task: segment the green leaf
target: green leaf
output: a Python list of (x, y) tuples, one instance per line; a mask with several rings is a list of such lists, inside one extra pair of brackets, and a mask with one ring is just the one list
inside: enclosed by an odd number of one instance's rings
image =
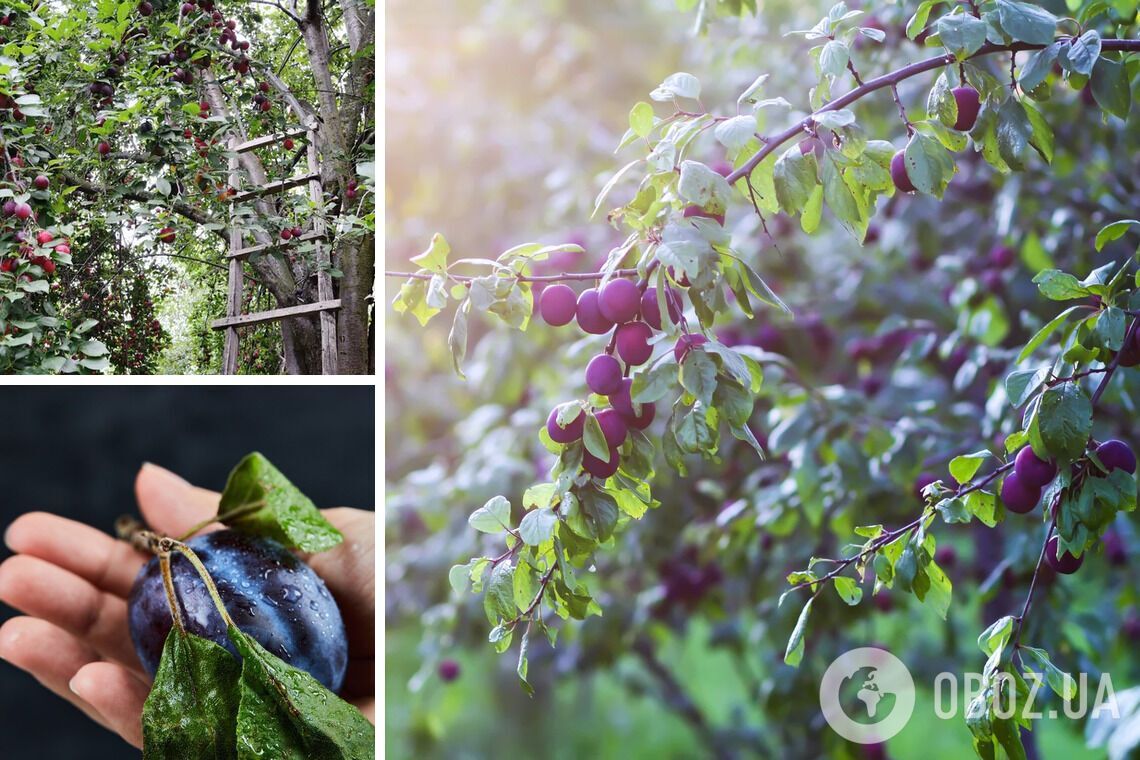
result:
[(993, 725), (995, 738), (1005, 751), (1008, 760), (1026, 760), (1026, 753), (1022, 743), (1019, 726), (1014, 719), (995, 718)]
[(682, 361), (680, 371), (680, 382), (682, 387), (706, 406), (711, 405), (713, 394), (717, 385), (717, 368), (707, 353), (698, 347), (689, 350)]
[(466, 354), (468, 341), (467, 317), (470, 302), (465, 300), (456, 310), (448, 337), (448, 345), (451, 352), (453, 368), (459, 377), (465, 379), (462, 369), (462, 364)]
[(432, 237), (429, 247), (422, 253), (411, 258), (411, 261), (420, 267), (441, 274), (445, 274), (447, 270), (447, 260), (450, 253), (450, 246), (441, 234), (435, 233)]
[(816, 165), (813, 153), (803, 155), (798, 145), (784, 152), (775, 163), (773, 178), (777, 198), (781, 208), (789, 214), (795, 214), (803, 210), (813, 190), (817, 186)]
[(968, 57), (982, 47), (986, 40), (987, 24), (981, 19), (965, 13), (958, 13), (941, 17), (935, 24), (934, 28), (944, 46), (960, 58)]
[(1053, 63), (1057, 58), (1062, 42), (1055, 42), (1031, 54), (1021, 68), (1017, 81), (1025, 93), (1033, 90), (1045, 80), (1049, 73)]
[(949, 467), (951, 475), (960, 483), (964, 484), (970, 482), (984, 461), (993, 455), (989, 450), (981, 450), (973, 453), (958, 456), (951, 460)]
[(505, 560), (495, 565), (485, 583), (484, 610), (489, 622), (493, 624), (497, 623), (501, 620), (511, 620), (515, 615), (516, 605), (514, 595), (514, 566), (510, 560)]
[(863, 590), (858, 585), (855, 579), (845, 576), (837, 576), (833, 579), (836, 591), (846, 604), (853, 606), (860, 604), (863, 594)]
[(937, 564), (932, 560), (923, 567), (930, 584), (925, 596), (924, 603), (932, 607), (941, 618), (945, 621), (952, 596), (952, 584), (949, 578)]
[(686, 98), (695, 100), (699, 98), (702, 86), (696, 76), (683, 72), (678, 72), (667, 77), (651, 94), (652, 99), (658, 101), (668, 101), (677, 98)]
[(992, 528), (996, 526), (999, 517), (997, 500), (993, 494), (985, 491), (980, 490), (971, 492), (965, 496), (965, 505), (968, 512), (988, 527)]
[(915, 188), (920, 192), (941, 198), (956, 170), (956, 166), (951, 153), (937, 140), (920, 133), (916, 132), (906, 146), (904, 156), (907, 174)]
[(1042, 441), (1049, 452), (1066, 464), (1077, 459), (1084, 453), (1092, 428), (1092, 407), (1090, 399), (1082, 387), (1076, 383), (1063, 383), (1046, 390), (1042, 397), (1037, 422)]
[(631, 110), (629, 117), (630, 128), (640, 137), (644, 138), (648, 136), (652, 130), (654, 125), (654, 113), (653, 108), (649, 103), (643, 102), (638, 102)]
[(585, 419), (583, 440), (586, 450), (591, 454), (604, 462), (609, 462), (611, 455), (610, 447), (604, 436), (599, 423), (593, 414), (588, 414)]
[(927, 111), (929, 115), (936, 117), (946, 126), (951, 127), (956, 123), (958, 112), (956, 100), (952, 94), (948, 76), (943, 71), (938, 77), (927, 98)]
[(805, 647), (804, 640), (806, 625), (812, 604), (813, 598), (809, 598), (801, 611), (787, 645), (784, 660), (785, 664), (796, 668), (801, 662)]
[(243, 458), (230, 474), (220, 499), (217, 520), (240, 532), (273, 538), (287, 547), (308, 552), (321, 552), (343, 542), (343, 535), (325, 519), (315, 505), (260, 453), (254, 452)]
[(153, 686), (143, 706), (142, 721), (145, 760), (181, 760), (185, 758), (207, 758), (219, 760), (237, 757), (237, 716), (239, 703), (238, 681), (241, 670), (239, 663), (227, 650), (212, 641), (179, 631), (178, 627), (172, 627), (166, 639)]
[(1061, 670), (1051, 662), (1048, 654), (1045, 650), (1021, 644), (1020, 649), (1022, 655), (1027, 655), (1040, 669), (1051, 689), (1064, 700), (1071, 700), (1076, 697), (1077, 689), (1076, 682), (1071, 675)]
[(591, 216), (595, 216), (610, 193), (622, 178), (633, 168), (644, 160), (639, 158), (629, 162), (624, 166), (609, 179), (603, 187), (596, 198)]
[(1090, 76), (1101, 50), (1101, 41), (1099, 33), (1095, 30), (1088, 30), (1078, 38), (1071, 39), (1068, 44), (1063, 44), (1059, 50), (1059, 59), (1063, 67), (1068, 71), (1086, 76)]
[(756, 130), (756, 120), (754, 116), (742, 115), (727, 119), (718, 124), (714, 131), (715, 138), (732, 153), (736, 153), (745, 148), (754, 137)]
[(1040, 345), (1067, 320), (1068, 316), (1078, 309), (1083, 308), (1079, 305), (1070, 307), (1062, 312), (1041, 328), (1034, 335), (1022, 350), (1018, 356), (1016, 361), (1020, 362), (1029, 357)]
[(1053, 14), (1036, 5), (1010, 0), (997, 0), (998, 14), (1002, 28), (1015, 40), (1033, 44), (1047, 45), (1053, 42), (1056, 31), (1057, 19)]
[(662, 398), (675, 387), (678, 380), (678, 368), (674, 361), (664, 360), (647, 370), (635, 375), (631, 387), (631, 399), (637, 403), (652, 403)]
[(978, 646), (985, 655), (992, 655), (998, 648), (1003, 648), (1008, 641), (1013, 629), (1014, 620), (1013, 616), (1005, 616), (996, 621), (980, 634), (978, 640)]
[(723, 176), (701, 163), (688, 160), (682, 162), (678, 184), (678, 193), (683, 200), (700, 207), (711, 213), (721, 214), (725, 212), (733, 191)]
[(426, 299), (427, 291), (427, 282), (421, 279), (412, 278), (404, 282), (392, 304), (393, 310), (399, 313), (411, 313), (419, 322), (424, 327), (431, 318), (441, 310), (428, 306)]
[(1095, 240), (1095, 248), (1099, 253), (1107, 243), (1115, 240), (1123, 236), (1132, 225), (1140, 225), (1140, 221), (1132, 219), (1125, 219), (1114, 222), (1103, 227), (1097, 234)]
[(557, 523), (557, 517), (551, 509), (544, 508), (530, 511), (521, 520), (518, 531), (525, 544), (532, 546), (536, 546), (550, 540), (553, 535), (554, 528)]
[(1013, 169), (1024, 169), (1029, 158), (1028, 150), (1033, 132), (1033, 127), (1022, 103), (1014, 98), (1009, 98), (1000, 107), (997, 112), (998, 123), (996, 129), (997, 148), (1002, 159)]
[(849, 50), (845, 43), (834, 39), (828, 41), (820, 51), (819, 64), (821, 73), (834, 77), (840, 76), (845, 72), (849, 59)]
[(943, 4), (946, 0), (924, 0), (919, 5), (912, 17), (908, 20), (905, 31), (908, 38), (913, 40), (926, 28), (930, 13), (936, 7)]
[(257, 641), (231, 626), (227, 632), (242, 659), (240, 683), (241, 695), (237, 718), (238, 760), (263, 760), (267, 757), (292, 760), (361, 760), (373, 758), (375, 753), (375, 729), (358, 709), (337, 697), (306, 672), (288, 665), (265, 650)]
[(502, 532), (510, 528), (510, 515), (511, 509), (509, 501), (501, 495), (496, 495), (489, 500), (481, 507), (473, 512), (468, 520), (470, 526), (481, 532), (495, 534)]
[[(1008, 375), (1005, 381), (1005, 387), (1006, 393), (1012, 406), (1019, 407), (1023, 405), (1049, 376), (1050, 367), (1040, 367), (1035, 369), (1019, 370)], [(964, 482), (959, 478), (959, 482)]]
[(1033, 282), (1038, 285), (1039, 290), (1046, 298), (1059, 301), (1089, 297), (1090, 293), (1089, 289), (1081, 285), (1080, 281), (1072, 275), (1055, 269), (1051, 269), (1040, 272), (1033, 278)]
[(1105, 110), (1121, 119), (1128, 119), (1131, 103), (1131, 91), (1128, 74), (1123, 64), (1117, 61), (1102, 57), (1097, 62), (1093, 70), (1089, 85), (1096, 102)]

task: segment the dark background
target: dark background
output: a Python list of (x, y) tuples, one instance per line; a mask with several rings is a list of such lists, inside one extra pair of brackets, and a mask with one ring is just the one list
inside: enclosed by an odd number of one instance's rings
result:
[[(7, 388), (0, 423), (8, 447), (0, 461), (0, 532), (19, 514), (33, 509), (55, 512), (110, 531), (117, 515), (137, 512), (133, 492), (134, 475), (145, 460), (173, 470), (194, 484), (220, 491), (232, 466), (246, 453), (259, 450), (320, 507), (345, 506), (375, 508), (375, 389), (370, 386), (264, 387), (93, 387)], [(15, 667), (0, 660), (0, 736), (3, 740), (2, 756), (16, 760), (32, 758), (135, 758), (141, 755)], [(0, 603), (0, 623), (16, 613)], [(11, 554), (0, 546), (0, 561)]]

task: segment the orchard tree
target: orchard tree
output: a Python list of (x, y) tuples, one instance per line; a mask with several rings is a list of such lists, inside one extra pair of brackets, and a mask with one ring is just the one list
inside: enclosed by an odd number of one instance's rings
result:
[[(317, 301), (314, 242), (276, 246), (311, 231), (318, 218), (325, 217), (336, 292), (342, 303), (337, 315), (339, 370), (346, 373), (368, 372), (371, 359), (369, 331), (374, 232), (371, 205), (373, 133), (373, 8), (355, 0), (333, 3), (119, 2), (104, 0), (88, 4), (10, 3), (3, 18), (2, 138), (6, 151), (4, 196), (15, 205), (7, 215), (11, 251), (31, 263), (12, 276), (34, 278), (16, 289), (47, 287), (47, 269), (69, 267), (81, 252), (69, 251), (66, 239), (90, 219), (112, 229), (125, 247), (173, 259), (203, 257), (216, 266), (224, 266), (231, 222), (230, 148), (239, 143), (300, 128), (312, 131), (236, 155), (241, 189), (250, 190), (308, 172), (308, 135), (314, 136), (322, 193), (318, 206), (302, 191), (266, 195), (236, 204), (232, 218), (246, 246), (266, 244), (270, 249), (249, 259), (245, 277), (278, 308)], [(317, 318), (299, 317), (280, 322), (284, 370), (292, 374), (320, 372), (320, 339)], [(52, 233), (51, 247), (26, 251), (34, 242), (10, 237), (18, 232), (35, 237), (41, 227)], [(106, 280), (87, 284), (95, 292)]]
[[(964, 611), (952, 579), (982, 601), (973, 654), (955, 645), (953, 669), (982, 671), (985, 684), (965, 717), (978, 756), (1025, 757), (1033, 722), (1022, 712), (1002, 714), (1012, 689), (1024, 698), (1031, 673), (1044, 673), (1057, 699), (1075, 694), (1067, 671), (1097, 671), (1107, 651), (1134, 646), (1139, 621), (1127, 568), (1136, 496), (1133, 413), (1140, 384), (1140, 298), (1132, 160), (1138, 140), (1130, 102), (1137, 71), (1136, 4), (925, 1), (907, 10), (835, 6), (790, 35), (789, 64), (739, 77), (751, 40), (725, 46), (726, 67), (742, 84), (718, 109), (722, 88), (689, 72), (674, 72), (631, 109), (619, 149), (630, 157), (603, 185), (592, 207), (620, 235), (595, 267), (566, 272), (565, 261), (585, 256), (577, 241), (516, 244), (492, 259), (474, 252), (455, 258), (445, 237), (437, 234), (405, 273), (393, 308), (424, 323), (451, 309), (446, 341), (453, 367), (494, 399), (448, 434), (433, 461), (403, 461), (391, 504), (399, 583), (396, 605), (434, 599), (418, 684), (462, 678), (449, 647), (480, 637), (462, 593), (476, 591), (493, 649), (514, 652), (518, 679), (552, 684), (531, 663), (554, 666), (547, 650), (569, 639), (578, 668), (604, 667), (625, 652), (640, 660), (663, 696), (716, 756), (758, 751), (793, 757), (852, 752), (832, 733), (796, 731), (818, 710), (818, 672), (851, 643), (850, 622), (891, 614), (913, 597), (953, 630)], [(661, 630), (682, 631), (692, 615), (731, 619), (717, 642), (745, 663), (757, 646), (772, 646), (788, 670), (751, 684), (768, 720), (759, 734), (710, 724), (659, 656)], [(470, 513), (462, 540), (446, 509), (423, 504), (507, 485)], [(697, 28), (711, 32), (727, 18), (752, 16), (748, 3), (699, 4)], [(408, 380), (391, 371), (396, 415), (414, 403), (422, 375)], [(459, 561), (446, 572), (451, 593), (418, 574), (438, 554)], [(528, 341), (501, 339), (474, 316), (484, 314), (526, 332)], [(1127, 724), (1088, 733), (1129, 752)], [(432, 382), (428, 429), (450, 416)], [(563, 394), (549, 401), (528, 388), (527, 373)], [(1073, 607), (1082, 586), (1095, 598)]]

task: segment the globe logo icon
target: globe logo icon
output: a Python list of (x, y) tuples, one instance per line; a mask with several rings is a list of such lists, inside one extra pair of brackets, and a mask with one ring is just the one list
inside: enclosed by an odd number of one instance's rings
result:
[(887, 650), (871, 647), (852, 650), (840, 656), (826, 670), (820, 685), (820, 702), (824, 717), (833, 730), (849, 741), (864, 744), (880, 743), (895, 735), (903, 728), (913, 712), (915, 697), (914, 684), (910, 672), (901, 661)]

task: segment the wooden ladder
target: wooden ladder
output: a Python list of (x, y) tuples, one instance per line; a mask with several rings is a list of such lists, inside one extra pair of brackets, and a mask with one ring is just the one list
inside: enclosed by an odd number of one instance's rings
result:
[[(311, 130), (299, 127), (284, 132), (238, 143), (236, 138), (231, 138), (230, 146), (233, 154), (229, 161), (229, 184), (234, 192), (230, 198), (230, 245), (226, 257), (228, 261), (228, 283), (226, 316), (211, 323), (213, 329), (225, 330), (222, 374), (236, 374), (238, 370), (240, 327), (280, 320), (317, 312), (320, 320), (322, 374), (337, 374), (336, 310), (342, 305), (340, 299), (335, 299), (330, 271), (330, 257), (315, 137)], [(279, 250), (310, 241), (314, 243), (317, 268), (317, 302), (246, 314), (241, 313), (244, 284), (243, 262), (252, 255), (269, 250)], [(307, 184), (310, 197), (316, 208), (312, 231), (293, 239), (249, 246), (244, 245), (244, 236), (234, 214), (236, 205), (253, 199), (283, 192)], [(306, 137), (308, 173), (300, 176), (269, 183), (259, 188), (243, 191), (239, 189), (241, 177), (237, 155), (281, 142), (296, 137)]]

